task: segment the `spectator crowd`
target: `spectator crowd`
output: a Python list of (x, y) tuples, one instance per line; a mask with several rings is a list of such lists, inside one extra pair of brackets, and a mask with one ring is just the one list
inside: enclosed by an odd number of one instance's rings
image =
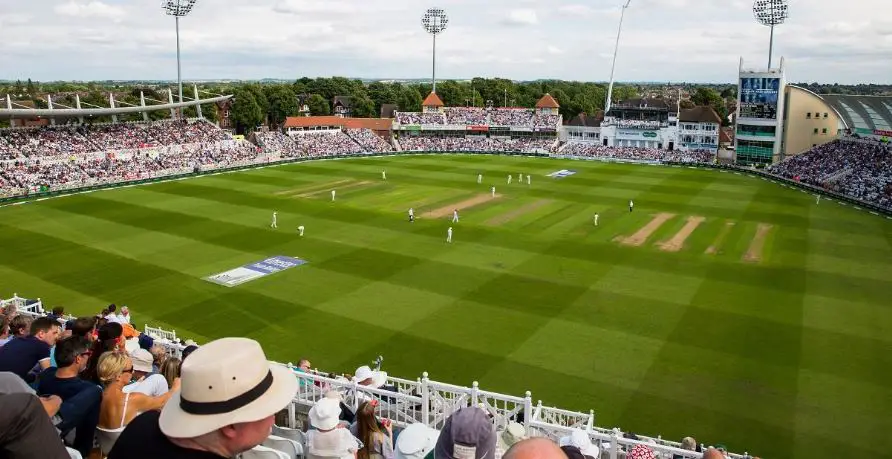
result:
[(440, 113), (397, 112), (395, 116), (399, 124), (418, 125), (438, 125), (477, 126), (481, 125), (506, 126), (521, 128), (547, 128), (557, 130), (561, 122), (561, 115), (542, 114), (536, 113), (533, 109), (521, 108), (492, 108), (488, 109), (476, 107), (447, 107)]
[(451, 137), (418, 136), (416, 137), (404, 137), (400, 138), (400, 144), (404, 151), (458, 152), (520, 152), (524, 153), (549, 152), (556, 139), (530, 138), (504, 138), (480, 136)]
[(621, 147), (612, 147), (588, 143), (568, 143), (560, 150), (559, 154), (573, 156), (607, 159), (642, 161), (649, 161), (695, 163), (712, 163), (715, 159), (715, 153), (701, 150), (689, 151), (673, 151), (651, 148)]
[(0, 160), (11, 160), (38, 159), (50, 157), (80, 155), (96, 152), (102, 152), (184, 144), (208, 144), (230, 139), (229, 135), (212, 124), (202, 121), (191, 121), (178, 120), (147, 123), (127, 123), (96, 125), (62, 126), (53, 126), (37, 128), (22, 128), (0, 129)]
[(887, 144), (865, 140), (837, 140), (813, 148), (806, 152), (789, 158), (782, 162), (768, 167), (767, 171), (785, 178), (820, 187), (880, 206), (892, 209), (892, 148)]

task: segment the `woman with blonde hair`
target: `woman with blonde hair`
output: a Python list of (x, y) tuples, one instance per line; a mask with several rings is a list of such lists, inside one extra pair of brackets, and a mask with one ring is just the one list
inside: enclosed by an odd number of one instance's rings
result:
[(160, 396), (154, 397), (135, 392), (127, 393), (123, 391), (124, 387), (131, 382), (134, 370), (132, 361), (128, 355), (121, 352), (112, 351), (103, 353), (98, 360), (97, 369), (97, 376), (104, 388), (100, 410), (100, 417), (97, 429), (101, 449), (104, 455), (107, 455), (117, 438), (129, 422), (142, 412), (161, 409), (173, 393), (179, 389), (180, 383), (179, 378), (175, 379), (168, 392)]
[(357, 453), (357, 459), (394, 459), (392, 423), (387, 419), (379, 419), (376, 415), (376, 410), (379, 402), (376, 398), (361, 404), (356, 415), (356, 422), (351, 426), (351, 430), (364, 446)]
[(168, 383), (168, 387), (173, 387), (173, 382), (180, 377), (180, 369), (181, 361), (179, 358), (171, 356), (166, 358), (161, 364), (159, 372), (164, 376)]

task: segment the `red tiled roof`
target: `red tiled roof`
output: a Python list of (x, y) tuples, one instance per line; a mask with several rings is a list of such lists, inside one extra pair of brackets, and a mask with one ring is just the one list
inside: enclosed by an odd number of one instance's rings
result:
[(443, 107), (444, 104), (437, 94), (432, 91), (425, 99), (422, 104), (422, 106), (427, 107)]
[(558, 103), (550, 94), (547, 93), (537, 102), (536, 107), (537, 109), (548, 108), (554, 109), (555, 108), (560, 108), (560, 105)]
[(387, 130), (391, 129), (392, 123), (392, 119), (388, 118), (348, 118), (333, 116), (312, 116), (308, 117), (288, 117), (284, 125), (285, 128), (296, 127), (336, 126), (356, 129), (365, 128), (375, 130)]
[(345, 120), (344, 127), (352, 129), (361, 129), (363, 128), (378, 131), (385, 131), (391, 129), (393, 120), (390, 118), (341, 118)]

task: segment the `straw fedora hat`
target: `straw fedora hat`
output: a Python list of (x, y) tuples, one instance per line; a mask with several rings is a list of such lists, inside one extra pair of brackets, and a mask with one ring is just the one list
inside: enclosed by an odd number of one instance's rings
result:
[(259, 343), (248, 338), (223, 338), (209, 343), (197, 349), (183, 362), (181, 372), (181, 389), (170, 398), (162, 410), (159, 422), (160, 429), (166, 435), (173, 438), (192, 438), (211, 432), (228, 425), (261, 420), (281, 410), (295, 397), (298, 387), (297, 378), (285, 367), (269, 363)]

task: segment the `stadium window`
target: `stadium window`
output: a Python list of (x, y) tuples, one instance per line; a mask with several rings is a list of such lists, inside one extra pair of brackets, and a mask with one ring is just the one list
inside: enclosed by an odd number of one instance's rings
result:
[(822, 130), (822, 134), (827, 134), (827, 128), (823, 128)]
[(823, 115), (823, 118), (826, 118), (824, 119), (828, 118), (828, 113), (825, 112)]
[(818, 128), (814, 128), (813, 133), (816, 134), (818, 133)]
[(809, 112), (806, 114), (806, 118), (809, 119), (811, 119), (811, 114), (812, 116), (811, 112)]

